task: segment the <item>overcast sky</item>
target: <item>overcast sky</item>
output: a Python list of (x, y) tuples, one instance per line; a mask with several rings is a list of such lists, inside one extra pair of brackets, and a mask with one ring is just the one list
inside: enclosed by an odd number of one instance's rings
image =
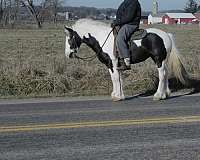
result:
[[(72, 6), (87, 6), (101, 8), (117, 8), (119, 5), (123, 0), (67, 0), (65, 3), (65, 5)], [(189, 0), (158, 0), (159, 6), (159, 10), (163, 10), (180, 9), (184, 9), (185, 6), (188, 1)], [(151, 11), (152, 9), (152, 1), (154, 0), (139, 0), (141, 4), (143, 12), (144, 11)], [(198, 0), (199, 3), (200, 0)]]

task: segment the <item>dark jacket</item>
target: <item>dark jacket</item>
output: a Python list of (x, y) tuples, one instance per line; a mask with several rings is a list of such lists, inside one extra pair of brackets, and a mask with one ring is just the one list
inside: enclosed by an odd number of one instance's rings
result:
[(116, 18), (115, 22), (114, 20), (114, 25), (119, 26), (124, 26), (122, 25), (127, 24), (138, 25), (139, 27), (141, 16), (141, 7), (139, 2), (137, 1), (139, 0), (124, 0), (124, 2), (122, 2), (122, 3), (119, 7), (117, 11)]

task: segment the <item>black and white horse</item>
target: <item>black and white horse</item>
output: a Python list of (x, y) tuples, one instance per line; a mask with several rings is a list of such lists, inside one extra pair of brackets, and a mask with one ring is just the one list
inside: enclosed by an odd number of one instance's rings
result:
[[(159, 76), (159, 83), (157, 91), (154, 95), (154, 100), (161, 100), (165, 99), (170, 96), (170, 91), (168, 81), (168, 69), (184, 84), (186, 84), (189, 77), (181, 61), (179, 53), (175, 45), (175, 41), (173, 35), (171, 34), (155, 28), (147, 28), (147, 35), (143, 39), (134, 41), (136, 45), (132, 45), (132, 47), (130, 47), (131, 59), (132, 64), (138, 63), (143, 61), (148, 58), (152, 58), (158, 68)], [(100, 47), (111, 30), (110, 26), (102, 22), (98, 22), (91, 20), (87, 19), (83, 19), (76, 22), (72, 29), (65, 27), (66, 37), (65, 55), (69, 58), (74, 58), (82, 43), (84, 43), (93, 49), (100, 61), (105, 64), (108, 68), (110, 73), (113, 86), (113, 90), (111, 96), (113, 101), (116, 101), (125, 99), (123, 88), (123, 82), (121, 72), (117, 70), (118, 58), (113, 54), (114, 38), (113, 34), (111, 34), (103, 48)], [(89, 34), (89, 37), (84, 37)]]

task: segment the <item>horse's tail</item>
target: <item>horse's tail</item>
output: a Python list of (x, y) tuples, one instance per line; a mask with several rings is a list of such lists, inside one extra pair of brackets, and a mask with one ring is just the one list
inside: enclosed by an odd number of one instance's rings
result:
[(189, 85), (190, 83), (190, 79), (189, 75), (184, 66), (181, 60), (181, 56), (177, 48), (176, 48), (174, 36), (170, 33), (168, 33), (169, 36), (171, 40), (172, 44), (172, 48), (170, 54), (168, 56), (168, 67), (170, 71), (174, 74), (176, 78), (180, 80), (181, 83), (185, 85)]

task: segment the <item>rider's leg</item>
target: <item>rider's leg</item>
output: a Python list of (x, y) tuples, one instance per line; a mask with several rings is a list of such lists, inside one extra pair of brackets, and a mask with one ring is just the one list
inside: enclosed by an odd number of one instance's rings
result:
[(138, 27), (137, 25), (132, 25), (124, 24), (126, 25), (122, 26), (118, 33), (117, 37), (116, 38), (116, 44), (119, 54), (119, 58), (124, 60), (124, 64), (123, 62), (120, 67), (119, 68), (119, 69), (124, 70), (130, 69), (130, 55), (128, 45), (127, 43), (131, 36)]

